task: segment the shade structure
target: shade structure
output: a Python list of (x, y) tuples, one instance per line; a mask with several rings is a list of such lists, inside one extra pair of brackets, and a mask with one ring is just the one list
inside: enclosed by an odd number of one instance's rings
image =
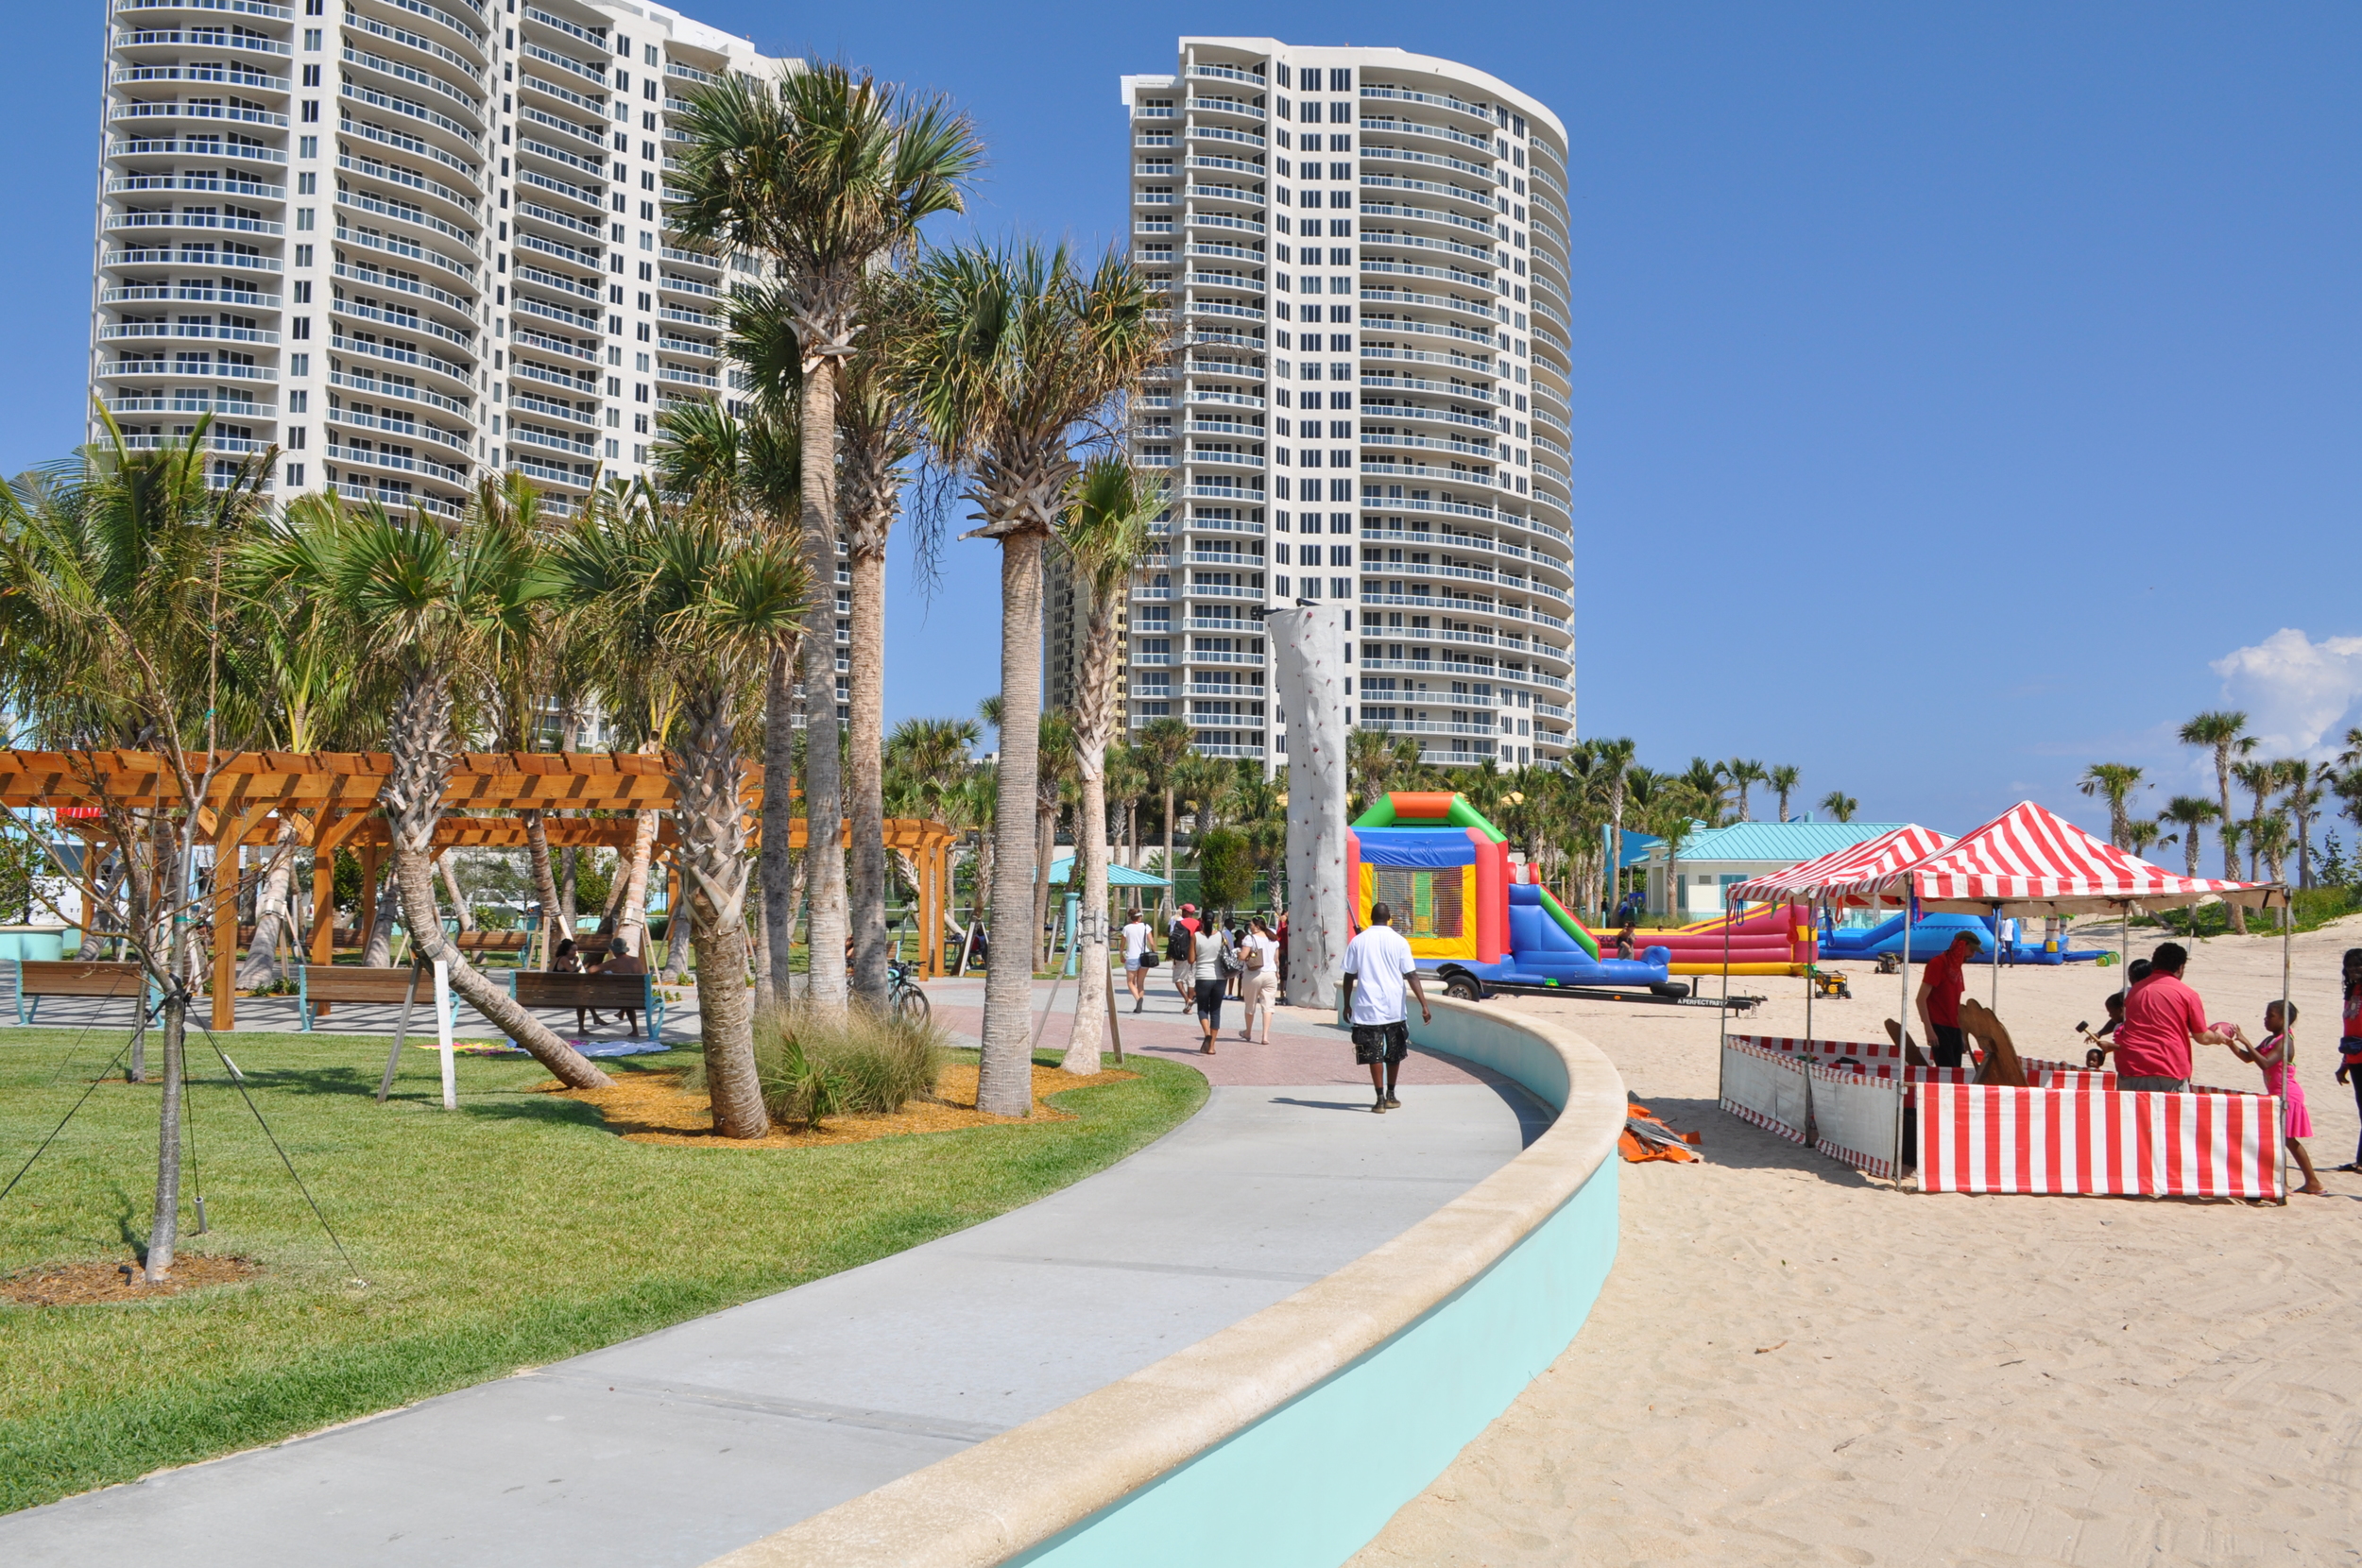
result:
[(1914, 825), (1906, 825), (1872, 840), (1843, 847), (1783, 870), (1736, 884), (1724, 892), (1728, 900), (1749, 902), (1774, 902), (1795, 898), (1819, 899), (1835, 882), (1854, 880), (1891, 871), (1923, 859), (1954, 842), (1940, 832)]
[[(1168, 880), (1139, 870), (1111, 861), (1105, 867), (1107, 885), (1111, 888), (1145, 888), (1165, 889), (1172, 885)], [(1074, 859), (1071, 855), (1055, 860), (1051, 867), (1047, 881), (1053, 885), (1064, 885), (1074, 879)]]
[(2212, 898), (2253, 908), (2285, 903), (2285, 888), (2188, 877), (2161, 868), (2105, 843), (2029, 800), (1957, 840), (1904, 865), (1836, 878), (1823, 890), (1830, 898), (1898, 899), (1908, 891), (1925, 912), (1984, 912), (1999, 907), (2060, 914), (2182, 906)]

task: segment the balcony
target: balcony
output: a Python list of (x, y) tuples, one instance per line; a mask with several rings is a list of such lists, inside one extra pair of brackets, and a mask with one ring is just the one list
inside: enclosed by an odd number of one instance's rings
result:
[(544, 484), (556, 484), (579, 489), (589, 489), (592, 478), (587, 473), (576, 473), (573, 469), (538, 462), (511, 452), (507, 468)]
[(507, 403), (513, 413), (521, 412), (546, 418), (553, 418), (595, 427), (597, 422), (597, 409), (595, 404), (577, 405), (568, 402), (545, 399), (530, 391), (511, 386)]
[(105, 226), (109, 230), (166, 230), (180, 229), (214, 230), (271, 236), (283, 235), (284, 224), (275, 221), (218, 214), (211, 212), (130, 212), (110, 215)]
[(467, 470), (436, 463), (431, 460), (402, 453), (340, 446), (332, 439), (323, 442), (323, 453), (327, 458), (351, 466), (419, 473), (454, 486), (465, 486), (470, 482)]
[(108, 117), (111, 122), (187, 119), (220, 121), (282, 128), (288, 124), (287, 115), (280, 112), (201, 103), (183, 104), (166, 101), (125, 104), (111, 107)]
[(471, 385), (473, 373), (471, 368), (404, 346), (348, 337), (338, 331), (331, 340), (332, 347), (338, 351), (416, 366), (443, 376), (465, 386)]
[(467, 418), (471, 417), (470, 403), (464, 400), (455, 400), (406, 381), (380, 380), (370, 374), (332, 371), (327, 379), (332, 386), (378, 398), (421, 402)]
[(281, 338), (277, 332), (239, 327), (194, 323), (134, 322), (110, 324), (102, 327), (97, 336), (106, 341), (146, 338), (182, 340), (216, 339), (262, 345), (276, 345)]
[(521, 346), (577, 358), (595, 364), (599, 357), (596, 344), (583, 344), (572, 339), (554, 336), (512, 321), (511, 341)]
[(596, 457), (595, 443), (590, 439), (571, 437), (561, 433), (542, 431), (533, 427), (515, 424), (512, 419), (509, 429), (508, 442), (512, 449), (520, 443), (586, 457)]
[(389, 418), (342, 409), (332, 409), (324, 416), (325, 423), (379, 431), (406, 440), (427, 440), (454, 450), (464, 459), (468, 456), (472, 438), (463, 434), (448, 432), (407, 416)]
[(281, 297), (217, 288), (196, 281), (177, 284), (147, 284), (112, 287), (101, 290), (101, 303), (113, 303), (180, 300), (240, 306), (277, 311), (281, 304)]
[(1230, 97), (1192, 97), (1185, 100), (1185, 107), (1191, 111), (1211, 112), (1234, 115), (1260, 122), (1268, 118), (1263, 108)]
[[(1173, 661), (1192, 665), (1224, 665), (1260, 668), (1266, 666), (1266, 656), (1259, 652), (1233, 652), (1192, 650), (1173, 656)], [(1259, 634), (1261, 627), (1259, 622), (1252, 622), (1253, 631)], [(1229, 623), (1208, 623), (1226, 627)], [(1142, 662), (1137, 658), (1133, 662)]]

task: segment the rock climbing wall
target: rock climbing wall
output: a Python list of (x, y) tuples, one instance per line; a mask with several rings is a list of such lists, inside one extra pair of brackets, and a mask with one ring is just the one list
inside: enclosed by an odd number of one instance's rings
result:
[(1285, 1001), (1290, 1005), (1333, 1009), (1348, 936), (1348, 891), (1345, 884), (1347, 678), (1345, 606), (1316, 605), (1269, 612), (1264, 622), (1275, 660), (1275, 693), (1286, 726), (1289, 772), (1287, 875), (1290, 896), (1290, 959)]

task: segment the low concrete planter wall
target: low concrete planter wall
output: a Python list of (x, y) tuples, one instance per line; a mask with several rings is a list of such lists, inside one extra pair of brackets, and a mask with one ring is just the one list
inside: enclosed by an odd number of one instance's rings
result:
[(1573, 1339), (1614, 1260), (1617, 1232), (1616, 1141), (1626, 1116), (1623, 1082), (1594, 1045), (1568, 1031), (1476, 1005), (1436, 1000), (1432, 1025), (1412, 1024), (1415, 1040), (1510, 1076), (1560, 1111), (1552, 1126), (1509, 1164), (1411, 1230), (1308, 1288), (1170, 1357), (1036, 1420), (720, 1559), (713, 1568), (981, 1568), (1009, 1562), (1071, 1568), (1201, 1568), (1207, 1563), (1326, 1567), (1344, 1560), (1435, 1477)]

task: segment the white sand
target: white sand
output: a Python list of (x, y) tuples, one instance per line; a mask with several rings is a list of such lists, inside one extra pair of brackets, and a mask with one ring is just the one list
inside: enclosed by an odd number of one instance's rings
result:
[[(1355, 1560), (1365, 1568), (1446, 1564), (1836, 1563), (2362, 1563), (2362, 1178), (2328, 1170), (2353, 1155), (2357, 1123), (2352, 1092), (2335, 1084), (2337, 952), (2362, 943), (2362, 916), (2296, 942), (2300, 1073), (2319, 1134), (2311, 1147), (2334, 1195), (2261, 1208), (2229, 1202), (1954, 1196), (1891, 1190), (1717, 1111), (1713, 1011), (1594, 1003), (1500, 1002), (1568, 1021), (1606, 1049), (1637, 1097), (1678, 1127), (1703, 1132), (1708, 1165), (1622, 1165), (1622, 1252), (1576, 1344)], [(2120, 970), (2005, 969), (1999, 1011), (2025, 1054), (2071, 1058), (2076, 1020), (2097, 1020)], [(2199, 946), (2187, 974), (2214, 1015), (2259, 1031), (2263, 1003), (2279, 993), (2279, 940), (2224, 939)], [(1898, 981), (1855, 965), (1856, 999), (1815, 1006), (1823, 1037), (1874, 1040), (1897, 1005)], [(1802, 1033), (1801, 980), (1745, 984), (1779, 996), (1750, 1022), (1763, 1032)], [(2199, 1061), (2199, 1080), (2245, 1087), (2256, 1072), (2218, 1048)], [(2135, 929), (2135, 956), (2159, 937)]]

